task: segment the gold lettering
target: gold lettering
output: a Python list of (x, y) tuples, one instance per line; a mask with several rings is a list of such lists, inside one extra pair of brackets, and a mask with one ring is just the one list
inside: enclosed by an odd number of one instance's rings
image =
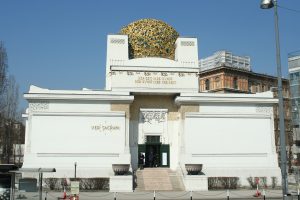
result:
[(140, 76), (135, 80), (135, 84), (153, 84), (160, 85), (158, 84), (167, 85), (172, 85), (176, 84), (176, 80), (173, 80), (173, 77), (161, 77), (151, 76), (143, 77), (145, 76)]
[(111, 132), (117, 131), (121, 129), (120, 126), (116, 125), (110, 125), (112, 124), (107, 125), (106, 123), (102, 124), (101, 123), (97, 125), (93, 125), (92, 124), (91, 129), (98, 132), (113, 133)]

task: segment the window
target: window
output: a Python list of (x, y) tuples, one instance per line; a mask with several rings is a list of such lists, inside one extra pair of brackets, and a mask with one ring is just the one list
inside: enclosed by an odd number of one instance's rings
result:
[(238, 82), (237, 77), (234, 77), (233, 80), (233, 87), (234, 89), (238, 89)]
[(248, 85), (248, 92), (251, 93), (252, 91), (252, 82), (249, 82)]
[(216, 89), (220, 88), (221, 87), (220, 82), (220, 77), (216, 77), (215, 79), (215, 83)]
[(266, 87), (263, 83), (262, 85), (262, 92), (265, 92), (266, 91)]
[(205, 90), (209, 90), (210, 88), (210, 83), (209, 79), (206, 79), (205, 82)]
[(146, 136), (146, 143), (160, 143), (160, 136)]

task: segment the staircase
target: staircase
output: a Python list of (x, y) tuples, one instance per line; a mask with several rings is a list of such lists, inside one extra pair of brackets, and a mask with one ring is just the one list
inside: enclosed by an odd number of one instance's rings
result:
[(144, 168), (146, 169), (136, 171), (136, 186), (135, 190), (138, 191), (183, 191), (184, 187), (182, 182), (182, 178), (174, 171), (173, 171), (168, 168)]

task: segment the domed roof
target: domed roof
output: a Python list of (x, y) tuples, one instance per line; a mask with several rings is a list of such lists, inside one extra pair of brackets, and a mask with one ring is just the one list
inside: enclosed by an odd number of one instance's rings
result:
[(133, 22), (126, 26), (121, 29), (120, 33), (123, 34), (128, 35), (129, 41), (129, 59), (135, 58), (148, 57), (159, 57), (171, 59), (174, 59), (175, 51), (175, 42), (179, 35), (174, 28), (162, 21), (154, 19), (142, 19), (137, 21)]

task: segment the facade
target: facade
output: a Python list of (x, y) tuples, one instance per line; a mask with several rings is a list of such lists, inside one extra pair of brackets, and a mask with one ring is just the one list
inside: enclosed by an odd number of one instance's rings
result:
[[(145, 156), (144, 167), (149, 168), (153, 167), (168, 168), (180, 176), (186, 190), (207, 190), (207, 177), (239, 177), (242, 185), (248, 185), (247, 177), (265, 177), (270, 181), (272, 177), (280, 178), (274, 133), (274, 123), (273, 106), (278, 103), (271, 91), (254, 94), (220, 94), (199, 92), (198, 76), (199, 72), (197, 39), (178, 37), (178, 33), (173, 28), (161, 21), (150, 19), (144, 19), (133, 23), (121, 29), (121, 34), (107, 35), (106, 90), (52, 90), (31, 86), (29, 92), (24, 95), (30, 104), (26, 114), (26, 130), (24, 164), (22, 168), (56, 168), (56, 173), (51, 175), (58, 178), (72, 177), (74, 172), (74, 163), (77, 162), (77, 177), (110, 177), (110, 191), (132, 191), (133, 175), (115, 176), (112, 168), (112, 164), (129, 164), (132, 173), (138, 170), (138, 160), (140, 153)], [(202, 175), (188, 175), (185, 164), (203, 164)]]
[(299, 166), (300, 164), (300, 135), (299, 122), (300, 124), (299, 118), (300, 98), (300, 53), (298, 52), (299, 53), (291, 54), (288, 59), (289, 71), (290, 81), (291, 95), (292, 115), (292, 120), (293, 128), (294, 136), (293, 134), (294, 140), (294, 153), (296, 160), (295, 165)]
[[(199, 91), (202, 92), (225, 93), (239, 93), (252, 94), (270, 91), (274, 91), (274, 97), (277, 97), (277, 77), (264, 74), (256, 73), (251, 70), (250, 58), (248, 57), (237, 56), (227, 51), (220, 51), (208, 58), (211, 59), (210, 63), (218, 63), (214, 66), (207, 67), (202, 60), (207, 60), (207, 58), (200, 60), (199, 65), (200, 69), (199, 78)], [(292, 113), (290, 98), (291, 98), (289, 80), (287, 79), (282, 79), (283, 83), (283, 90), (285, 117), (286, 140), (288, 161), (289, 169), (291, 169), (293, 159), (292, 148), (294, 141), (293, 136)], [(280, 150), (279, 133), (279, 120), (278, 105), (274, 105), (274, 130), (276, 138), (276, 147), (278, 154)], [(235, 60), (237, 62), (232, 62), (231, 60)], [(292, 91), (292, 84), (291, 89)]]

